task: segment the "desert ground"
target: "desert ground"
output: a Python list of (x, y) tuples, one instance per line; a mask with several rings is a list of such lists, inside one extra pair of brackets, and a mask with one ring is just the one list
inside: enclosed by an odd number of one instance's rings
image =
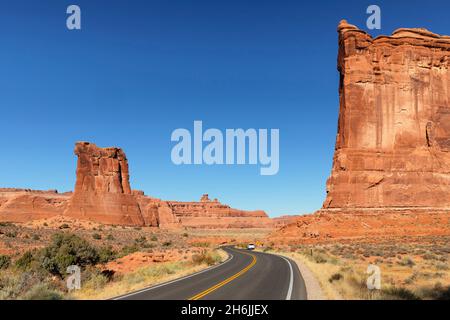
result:
[[(288, 244), (275, 242), (269, 238), (273, 229), (190, 229), (164, 230), (148, 227), (130, 227), (107, 225), (64, 217), (55, 217), (23, 223), (0, 223), (0, 299), (107, 299), (199, 271), (225, 260), (228, 256), (219, 246), (228, 245), (244, 247), (249, 243), (256, 243), (258, 250), (285, 255), (309, 269), (318, 283), (325, 299), (449, 299), (450, 277), (449, 257), (450, 253), (450, 236), (405, 236), (389, 238), (345, 239)], [(82, 289), (69, 292), (66, 286), (65, 268), (72, 263), (82, 264)], [(367, 277), (366, 270), (369, 264), (375, 264), (381, 268), (382, 290), (367, 290), (366, 281)]]

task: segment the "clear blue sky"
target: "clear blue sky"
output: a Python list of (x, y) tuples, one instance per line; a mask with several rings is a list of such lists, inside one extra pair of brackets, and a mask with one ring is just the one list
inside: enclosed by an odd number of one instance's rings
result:
[[(8, 1), (0, 0), (0, 92), (1, 126), (0, 186), (45, 189), (72, 190), (75, 182), (76, 158), (73, 153), (74, 141), (85, 140), (104, 146), (121, 146), (129, 158), (132, 187), (153, 196), (173, 200), (195, 200), (205, 192), (236, 208), (266, 210), (271, 216), (310, 212), (319, 208), (325, 196), (325, 182), (330, 173), (335, 140), (338, 111), (337, 37), (336, 26), (343, 18), (365, 30), (367, 5), (378, 4), (382, 10), (382, 34), (389, 34), (398, 27), (426, 27), (437, 33), (450, 34), (450, 3), (446, 1), (267, 1), (263, 0), (151, 1), (112, 1), (74, 0)], [(280, 128), (280, 170), (277, 176), (260, 176), (258, 166), (174, 166), (170, 160), (171, 132), (177, 128), (192, 128), (193, 120), (203, 120), (204, 126), (216, 128)], [(82, 31), (68, 31), (65, 25), (66, 7), (77, 3), (82, 9)]]

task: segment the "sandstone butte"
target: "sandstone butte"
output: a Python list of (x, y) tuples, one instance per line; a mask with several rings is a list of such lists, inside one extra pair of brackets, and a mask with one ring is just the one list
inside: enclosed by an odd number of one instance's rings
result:
[(134, 226), (143, 226), (158, 227), (167, 229), (184, 227), (199, 228), (264, 228), (271, 227), (272, 223), (264, 211), (246, 211), (234, 209), (227, 205), (222, 204), (216, 199), (211, 201), (207, 195), (203, 195), (200, 202), (189, 202), (167, 201), (145, 196), (143, 191), (132, 190), (130, 184), (128, 162), (125, 154), (121, 148), (100, 148), (90, 142), (78, 142), (75, 146), (75, 153), (78, 157), (75, 188), (74, 192), (59, 194), (56, 190), (40, 191), (25, 189), (0, 188), (0, 221), (19, 222), (27, 222), (31, 220), (44, 219), (61, 216), (107, 224)]
[(322, 239), (342, 237), (421, 235), (450, 235), (450, 87), (450, 37), (437, 35), (425, 29), (398, 29), (390, 36), (380, 36), (374, 39), (368, 34), (343, 20), (338, 27), (339, 42), (338, 69), (340, 76), (339, 90), (340, 102), (337, 137), (331, 175), (327, 182), (327, 195), (322, 208), (314, 214), (299, 218), (296, 222), (282, 228), (272, 235), (272, 239), (300, 241), (310, 239)]

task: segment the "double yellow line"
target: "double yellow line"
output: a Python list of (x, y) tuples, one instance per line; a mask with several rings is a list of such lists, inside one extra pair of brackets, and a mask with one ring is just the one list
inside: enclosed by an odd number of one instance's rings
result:
[(252, 260), (250, 264), (243, 269), (237, 273), (217, 284), (194, 296), (189, 298), (188, 300), (198, 300), (223, 286), (239, 277), (244, 274), (249, 270), (256, 264), (257, 260), (256, 256), (255, 255), (243, 252), (239, 252), (248, 255), (252, 257)]

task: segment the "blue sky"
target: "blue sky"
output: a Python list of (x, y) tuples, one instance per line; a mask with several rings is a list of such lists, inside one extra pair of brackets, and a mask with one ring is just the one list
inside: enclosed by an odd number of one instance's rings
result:
[[(325, 195), (325, 183), (331, 169), (338, 113), (338, 74), (336, 70), (337, 42), (336, 24), (343, 18), (365, 30), (366, 8), (371, 4), (378, 4), (382, 11), (382, 29), (371, 34), (388, 34), (400, 27), (425, 27), (437, 33), (450, 34), (449, 1), (267, 1), (263, 0), (203, 1), (92, 1), (76, 0), (8, 1), (0, 0), (0, 29), (1, 39), (0, 61), (1, 155), (0, 186), (45, 189), (72, 190), (75, 183), (76, 158), (73, 153), (74, 142), (81, 140), (93, 142), (100, 146), (121, 146), (129, 159), (132, 187), (153, 196), (173, 200), (195, 200), (205, 193), (237, 208), (266, 210), (271, 216), (311, 212), (321, 207)], [(205, 128), (280, 128), (280, 172), (274, 176), (260, 176), (258, 166), (175, 166), (170, 159), (172, 131), (177, 128), (192, 128), (194, 120), (202, 120)], [(82, 31), (68, 31), (65, 25), (66, 9), (69, 4), (78, 4), (82, 11)]]

